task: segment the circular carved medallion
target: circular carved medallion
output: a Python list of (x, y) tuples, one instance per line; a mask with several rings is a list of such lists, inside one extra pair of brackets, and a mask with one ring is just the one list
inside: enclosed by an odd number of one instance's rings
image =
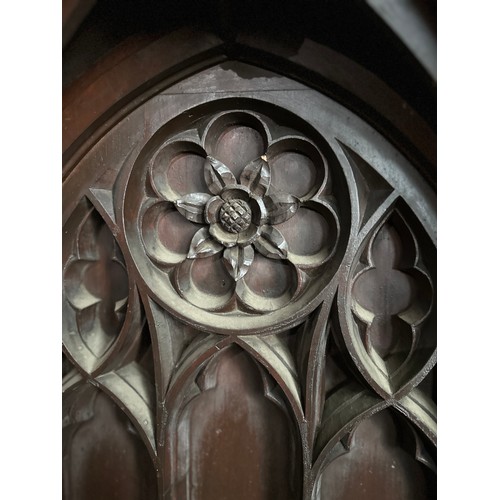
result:
[[(179, 317), (218, 332), (230, 333), (235, 319), (245, 317), (246, 333), (267, 331), (287, 317), (297, 320), (313, 307), (335, 274), (336, 268), (330, 264), (337, 245), (340, 228), (333, 178), (338, 177), (340, 169), (333, 153), (323, 145), (321, 150), (315, 140), (298, 128), (287, 126), (286, 116), (271, 117), (251, 110), (227, 110), (214, 115), (194, 113), (199, 118), (182, 129), (169, 122), (148, 143), (133, 168), (126, 194), (125, 207), (136, 212), (139, 223), (126, 225), (130, 238), (136, 238), (140, 244), (131, 246), (134, 259), (146, 283), (157, 300)], [(301, 122), (294, 116), (293, 124)]]

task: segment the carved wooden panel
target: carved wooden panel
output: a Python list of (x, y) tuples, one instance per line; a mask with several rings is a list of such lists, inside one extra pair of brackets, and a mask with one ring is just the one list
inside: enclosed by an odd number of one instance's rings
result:
[[(128, 112), (83, 154), (65, 181), (63, 243), (64, 443), (65, 498), (277, 499), (428, 498), (435, 496), (435, 456), (436, 434), (435, 379), (436, 347), (435, 195), (406, 158), (363, 120), (331, 99), (299, 83), (241, 62), (213, 66), (175, 84), (169, 84)], [(218, 90), (205, 91), (207, 81)]]

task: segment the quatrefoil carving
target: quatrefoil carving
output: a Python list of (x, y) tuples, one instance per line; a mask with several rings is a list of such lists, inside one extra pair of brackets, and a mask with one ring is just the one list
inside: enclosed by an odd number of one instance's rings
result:
[(372, 236), (365, 252), (367, 265), (354, 277), (352, 288), (352, 308), (357, 318), (363, 345), (370, 358), (381, 372), (389, 378), (396, 376), (418, 347), (420, 339), (420, 327), (429, 314), (432, 306), (432, 284), (430, 278), (420, 263), (418, 246), (412, 231), (398, 211), (394, 211), (391, 215)]
[(82, 343), (78, 348), (81, 352), (84, 346), (97, 358), (103, 356), (118, 335), (123, 324), (128, 296), (128, 279), (122, 255), (111, 232), (96, 210), (91, 210), (76, 235), (75, 242), (75, 249), (64, 270), (64, 288), (66, 299), (71, 307), (73, 324), (69, 328), (70, 335), (79, 336)]

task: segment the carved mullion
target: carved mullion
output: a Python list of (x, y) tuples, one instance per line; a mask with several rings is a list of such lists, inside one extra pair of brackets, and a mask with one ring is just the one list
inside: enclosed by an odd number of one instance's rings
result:
[(162, 308), (147, 294), (147, 290), (141, 286), (141, 295), (145, 308), (147, 320), (150, 327), (153, 350), (154, 365), (158, 399), (163, 400), (171, 379), (175, 372), (176, 366), (185, 347), (197, 333), (193, 328), (172, 317), (169, 313)]
[(167, 449), (168, 443), (167, 420), (171, 411), (167, 408), (166, 397), (167, 389), (174, 375), (180, 371), (179, 366), (182, 354), (192, 337), (200, 334), (187, 325), (172, 317), (149, 296), (146, 287), (142, 286), (140, 291), (151, 333), (151, 337), (155, 378), (156, 410), (156, 427), (155, 431), (157, 436), (158, 458), (160, 466), (160, 477), (159, 492), (169, 488), (169, 477), (166, 473), (169, 469), (170, 457)]
[(324, 405), (324, 376), (326, 343), (328, 332), (329, 313), (333, 302), (335, 289), (333, 289), (327, 298), (315, 312), (311, 314), (299, 333), (300, 335), (298, 352), (302, 383), (303, 383), (305, 416), (307, 423), (307, 442), (309, 451), (313, 449), (314, 442)]
[(313, 489), (314, 481), (311, 475), (313, 459), (313, 447), (323, 409), (325, 395), (324, 388), (324, 377), (326, 342), (328, 328), (327, 327), (329, 313), (333, 300), (335, 288), (333, 285), (324, 302), (312, 313), (308, 317), (306, 321), (297, 332), (299, 342), (297, 348), (298, 365), (303, 395), (304, 419), (302, 434), (304, 477), (303, 498), (310, 498)]

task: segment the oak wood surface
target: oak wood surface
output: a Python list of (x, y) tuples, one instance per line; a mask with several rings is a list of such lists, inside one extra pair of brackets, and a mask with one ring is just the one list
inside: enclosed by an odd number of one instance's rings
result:
[[(123, 45), (66, 90), (64, 118), (63, 247), (63, 473), (65, 498), (169, 498), (218, 499), (255, 498), (422, 499), (435, 497), (436, 413), (435, 388), (436, 340), (436, 218), (431, 129), (415, 115), (410, 123), (400, 98), (372, 75), (361, 86), (354, 83), (365, 71), (340, 55), (334, 55), (342, 70), (324, 62), (330, 48), (311, 55), (312, 41), (288, 60), (318, 72), (348, 92), (340, 102), (316, 88), (318, 81), (276, 71), (247, 55), (252, 44), (273, 58), (273, 49), (247, 37), (238, 50), (212, 34), (191, 29)], [(372, 120), (384, 110), (386, 123), (374, 128)], [(356, 96), (350, 108), (347, 94)], [(366, 104), (359, 115), (359, 99)]]

